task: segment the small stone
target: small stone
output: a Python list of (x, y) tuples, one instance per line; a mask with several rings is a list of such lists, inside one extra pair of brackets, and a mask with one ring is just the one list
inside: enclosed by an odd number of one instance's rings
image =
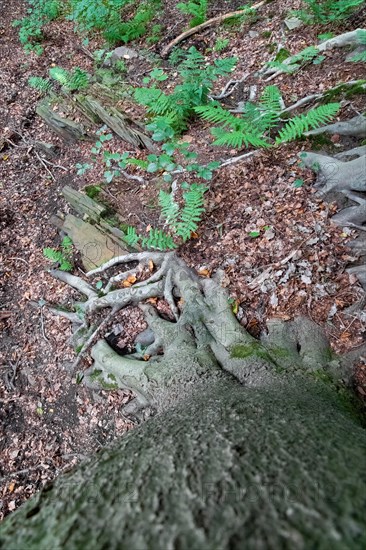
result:
[(285, 24), (288, 29), (291, 30), (295, 29), (303, 25), (303, 22), (299, 19), (295, 17), (291, 17), (284, 20)]
[(137, 51), (127, 47), (123, 46), (115, 48), (112, 52), (110, 56), (107, 57), (107, 58), (103, 64), (105, 66), (109, 66), (119, 60), (123, 60), (124, 59), (129, 60), (135, 58), (137, 58), (139, 55)]
[(249, 37), (251, 38), (255, 38), (259, 36), (259, 33), (256, 31), (250, 30), (248, 33)]
[(154, 332), (150, 329), (148, 328), (142, 332), (137, 335), (134, 342), (135, 344), (139, 344), (144, 347), (146, 347), (150, 345), (154, 342), (155, 338)]

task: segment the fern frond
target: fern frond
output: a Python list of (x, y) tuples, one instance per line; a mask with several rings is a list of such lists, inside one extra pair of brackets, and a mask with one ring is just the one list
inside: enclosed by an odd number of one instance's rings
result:
[(174, 242), (172, 237), (161, 230), (157, 229), (151, 229), (148, 237), (142, 239), (142, 247), (145, 248), (159, 250), (172, 250), (178, 247)]
[(179, 208), (173, 197), (172, 193), (167, 193), (160, 189), (159, 196), (159, 203), (161, 210), (161, 215), (168, 225), (174, 225), (177, 220), (179, 212)]
[(71, 75), (69, 80), (67, 83), (66, 87), (71, 91), (83, 89), (87, 88), (89, 84), (89, 77), (87, 73), (81, 69), (77, 67), (76, 67)]
[(313, 129), (318, 127), (332, 119), (338, 111), (340, 107), (340, 103), (330, 103), (310, 110), (308, 113), (297, 116), (290, 120), (280, 132), (276, 140), (276, 144), (278, 144), (294, 140), (310, 129)]
[(350, 58), (350, 61), (355, 62), (366, 62), (366, 50), (361, 52), (354, 54), (355, 55)]
[(215, 77), (220, 76), (225, 76), (230, 73), (232, 72), (236, 65), (238, 60), (238, 58), (234, 57), (230, 58), (225, 58), (219, 59), (214, 61), (214, 69)]
[(250, 132), (250, 129), (244, 127), (239, 130), (229, 130), (227, 131), (222, 128), (212, 128), (211, 131), (212, 135), (216, 138), (213, 144), (219, 146), (227, 146), (239, 149), (244, 145), (246, 147), (250, 146), (257, 147), (268, 147), (269, 145), (267, 141), (262, 138), (261, 132)]
[(28, 85), (44, 94), (48, 93), (52, 88), (52, 85), (49, 79), (45, 79), (41, 77), (30, 77), (28, 80)]
[(76, 67), (72, 73), (60, 67), (54, 67), (49, 70), (50, 77), (56, 80), (62, 86), (68, 90), (73, 91), (85, 88), (89, 85), (89, 78), (88, 74), (84, 71), (77, 67)]
[(187, 192), (183, 194), (184, 201), (185, 203), (180, 216), (180, 221), (177, 223), (176, 228), (177, 235), (181, 237), (185, 241), (189, 239), (192, 232), (196, 231), (201, 218), (202, 213), (205, 211), (204, 205), (204, 194), (208, 189), (206, 186), (197, 184), (192, 184)]
[(50, 77), (57, 81), (62, 86), (66, 86), (70, 79), (70, 73), (66, 70), (60, 67), (54, 67), (49, 70)]
[(136, 246), (140, 239), (139, 235), (137, 235), (135, 227), (131, 226), (128, 226), (127, 229), (126, 236), (125, 234), (124, 240), (128, 245), (132, 247)]
[(198, 106), (194, 108), (195, 112), (199, 114), (203, 119), (208, 121), (214, 124), (220, 124), (226, 127), (226, 126), (233, 125), (240, 122), (240, 119), (225, 109), (218, 103), (218, 102), (214, 101), (207, 105)]
[(61, 244), (61, 248), (62, 248), (64, 252), (66, 252), (70, 253), (72, 249), (73, 243), (72, 239), (68, 236), (66, 235), (62, 240)]
[(281, 111), (281, 105), (282, 97), (280, 91), (278, 87), (274, 85), (269, 85), (271, 86), (266, 86), (262, 93), (259, 103), (259, 107), (266, 111), (277, 112)]
[(293, 63), (289, 64), (286, 64), (282, 62), (276, 61), (271, 61), (266, 63), (267, 67), (273, 68), (279, 71), (281, 71), (285, 73), (292, 73), (296, 71), (296, 70), (300, 68), (300, 64)]
[(162, 93), (160, 89), (154, 88), (136, 88), (134, 91), (134, 97), (137, 102), (142, 105), (147, 106), (154, 104)]

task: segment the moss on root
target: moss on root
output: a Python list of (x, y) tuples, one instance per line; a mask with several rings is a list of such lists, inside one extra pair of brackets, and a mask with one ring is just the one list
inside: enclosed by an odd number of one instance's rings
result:
[(258, 357), (270, 362), (272, 362), (269, 354), (265, 348), (259, 342), (255, 341), (254, 342), (243, 344), (238, 344), (232, 347), (230, 351), (230, 358), (245, 359), (251, 357)]

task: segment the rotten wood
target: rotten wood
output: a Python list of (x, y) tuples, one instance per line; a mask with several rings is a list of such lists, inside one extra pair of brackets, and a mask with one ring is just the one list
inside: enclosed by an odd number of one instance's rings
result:
[(75, 141), (88, 139), (89, 137), (83, 126), (67, 118), (64, 118), (55, 113), (46, 102), (40, 102), (36, 108), (36, 112), (44, 121), (58, 136), (66, 141)]
[[(83, 105), (103, 122), (125, 141), (137, 147), (146, 148), (151, 151), (156, 151), (156, 147), (153, 141), (139, 129), (139, 125), (135, 123), (125, 115), (114, 107), (110, 107), (106, 108), (102, 106), (100, 102), (91, 96), (86, 96), (83, 101)], [(133, 127), (135, 124), (136, 128)]]
[(92, 221), (98, 222), (102, 216), (106, 213), (106, 207), (98, 203), (86, 195), (77, 191), (69, 186), (65, 186), (62, 190), (62, 193), (67, 202), (71, 205), (78, 214), (82, 216), (87, 215)]

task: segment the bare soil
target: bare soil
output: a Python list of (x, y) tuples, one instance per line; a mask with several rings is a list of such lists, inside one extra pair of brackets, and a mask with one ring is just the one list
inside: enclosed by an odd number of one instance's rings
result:
[[(68, 368), (75, 356), (68, 343), (71, 332), (69, 322), (50, 313), (42, 302), (71, 304), (77, 294), (51, 278), (47, 272), (49, 264), (42, 254), (43, 247), (58, 247), (60, 238), (49, 218), (58, 211), (68, 211), (60, 192), (65, 184), (81, 189), (101, 182), (102, 168), (98, 167), (83, 176), (77, 176), (75, 164), (90, 161), (90, 142), (69, 145), (56, 137), (34, 112), (40, 94), (26, 84), (30, 76), (47, 76), (51, 64), (70, 69), (77, 66), (89, 72), (93, 72), (93, 62), (81, 49), (81, 37), (74, 33), (72, 22), (57, 21), (47, 26), (44, 55), (25, 54), (11, 23), (25, 14), (26, 6), (22, 0), (0, 0), (0, 192), (0, 429), (0, 520), (57, 475), (133, 427), (121, 414), (121, 408), (131, 397), (127, 391), (94, 392), (85, 388), (69, 375)], [(355, 259), (346, 245), (357, 233), (334, 226), (330, 220), (337, 207), (318, 199), (313, 189), (314, 175), (298, 166), (297, 153), (315, 146), (310, 140), (302, 140), (269, 151), (216, 172), (206, 195), (206, 212), (196, 236), (179, 249), (179, 254), (195, 269), (209, 275), (219, 268), (225, 269), (225, 281), (240, 321), (255, 337), (265, 329), (267, 319), (276, 316), (287, 320), (304, 313), (323, 326), (336, 353), (348, 351), (364, 342), (366, 333), (366, 316), (364, 312), (348, 313), (347, 308), (361, 300), (364, 293), (356, 279), (344, 270)], [(300, 1), (270, 2), (260, 12), (258, 20), (250, 26), (213, 28), (191, 38), (183, 47), (194, 45), (211, 61), (217, 57), (235, 55), (240, 59), (232, 78), (240, 78), (246, 71), (254, 72), (271, 59), (285, 35), (283, 20), (289, 9), (299, 8)], [(328, 53), (322, 65), (310, 65), (295, 75), (282, 75), (273, 82), (280, 87), (287, 105), (306, 95), (364, 76), (364, 66), (344, 62), (344, 53), (336, 50)], [(102, 195), (128, 224), (134, 225), (142, 232), (159, 223), (156, 182), (147, 180), (143, 185), (120, 178), (110, 185)], [(202, 121), (194, 121), (184, 137), (199, 154), (202, 161), (234, 157), (238, 152), (213, 147), (207, 126)], [(128, 308), (117, 318), (121, 329), (119, 347), (128, 347), (145, 325), (139, 310)], [(292, 33), (286, 33), (286, 48), (295, 53), (317, 41), (317, 35), (329, 29), (322, 27), (302, 27)], [(166, 1), (162, 21), (165, 44), (184, 29), (187, 19)], [(41, 156), (32, 145), (35, 140), (50, 143), (58, 147), (58, 159), (46, 169)], [(128, 81), (138, 86), (154, 62), (128, 64)], [(341, 118), (346, 118), (365, 108), (365, 97), (353, 96), (342, 109)], [(242, 1), (211, 2), (210, 17), (236, 9)], [(366, 366), (361, 358), (355, 385), (358, 395), (366, 397)], [(365, 9), (356, 20), (351, 19), (332, 32), (340, 33), (365, 25)], [(332, 153), (354, 146), (336, 135), (324, 150)], [(230, 46), (219, 54), (212, 51), (218, 37), (230, 39)], [(127, 103), (124, 108), (130, 115), (143, 117), (143, 110)], [(92, 37), (87, 49), (93, 51), (102, 45), (101, 37)], [(151, 54), (159, 52), (163, 43), (150, 47)], [(229, 106), (243, 98), (233, 95), (228, 101)], [(295, 188), (294, 181), (304, 179), (304, 186)], [(162, 62), (172, 76), (170, 83), (174, 83), (174, 71)], [(120, 151), (131, 149), (120, 141)], [(259, 230), (259, 237), (253, 238), (248, 234)], [(131, 45), (137, 49), (147, 46), (141, 43)], [(76, 262), (76, 273), (81, 274), (81, 265)], [(169, 314), (162, 300), (160, 309)], [(249, 30), (258, 32), (250, 37)]]

